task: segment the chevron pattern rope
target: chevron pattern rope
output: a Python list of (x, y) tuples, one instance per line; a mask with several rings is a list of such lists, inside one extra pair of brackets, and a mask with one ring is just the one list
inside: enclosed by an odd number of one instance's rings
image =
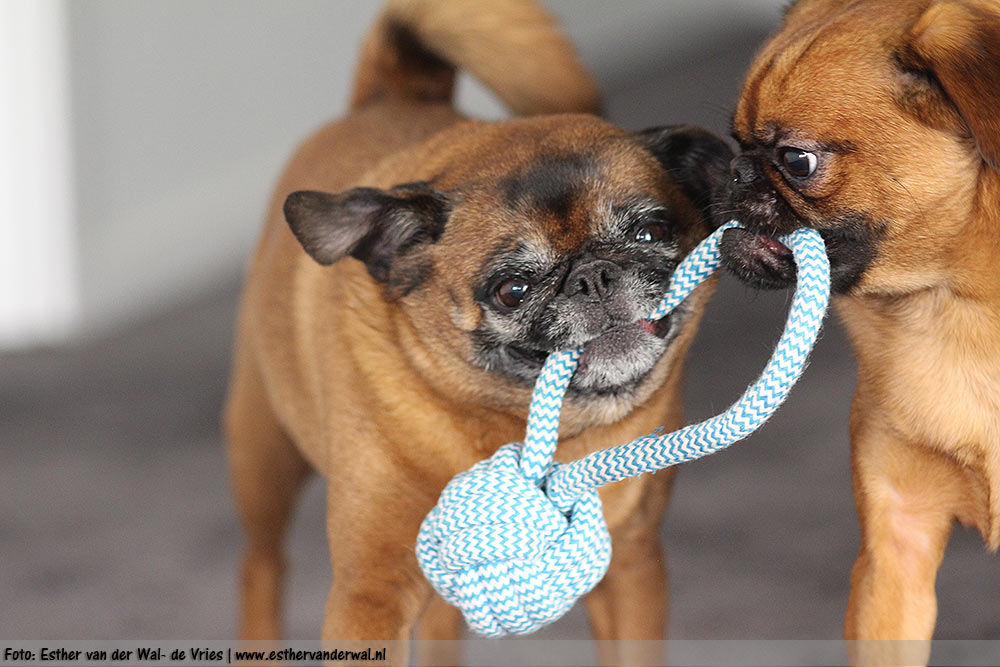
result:
[[(548, 357), (536, 382), (529, 413), (525, 442), (505, 444), (491, 457), (452, 479), (422, 524), (415, 553), (426, 576), (439, 594), (462, 610), (471, 629), (486, 636), (531, 633), (562, 615), (603, 577), (611, 558), (611, 543), (596, 488), (602, 485), (696, 459), (729, 446), (759, 428), (779, 407), (806, 366), (808, 355), (819, 333), (829, 298), (830, 269), (823, 241), (815, 230), (800, 230), (780, 238), (792, 250), (797, 266), (797, 282), (785, 329), (759, 379), (725, 413), (668, 434), (654, 433), (566, 464), (554, 463), (562, 401), (580, 357), (580, 349), (555, 352)], [(669, 313), (720, 266), (718, 243), (724, 231), (738, 225), (732, 221), (719, 228), (688, 255), (674, 273), (668, 293), (648, 319), (658, 319)]]

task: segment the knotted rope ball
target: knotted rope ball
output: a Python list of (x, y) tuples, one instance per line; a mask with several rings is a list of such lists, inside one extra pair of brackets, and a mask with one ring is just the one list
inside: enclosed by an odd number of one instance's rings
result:
[[(797, 283), (785, 329), (760, 378), (725, 413), (666, 435), (655, 433), (566, 464), (554, 463), (562, 400), (580, 357), (580, 349), (551, 353), (536, 382), (529, 413), (525, 442), (505, 444), (491, 457), (451, 480), (422, 524), (415, 553), (427, 579), (444, 599), (460, 608), (472, 630), (487, 636), (531, 633), (559, 617), (601, 580), (611, 560), (611, 543), (596, 487), (706, 456), (745, 437), (765, 422), (783, 401), (805, 367), (808, 355), (817, 337), (829, 299), (830, 269), (822, 238), (813, 230), (800, 230), (780, 238), (792, 250), (797, 266)], [(733, 221), (719, 228), (688, 255), (673, 274), (669, 291), (649, 319), (659, 319), (669, 313), (720, 266), (718, 243), (725, 230), (738, 225)]]
[(520, 445), (512, 443), (501, 447), (493, 457), (454, 477), (425, 521), (421, 535), (430, 530), (434, 537), (419, 540), (417, 554), (425, 574), (447, 601), (461, 608), (469, 625), (480, 634), (492, 636), (530, 633), (565, 614), (580, 596), (601, 581), (611, 559), (611, 543), (596, 487), (580, 495), (569, 516), (558, 509), (535, 482), (524, 475), (520, 468)]

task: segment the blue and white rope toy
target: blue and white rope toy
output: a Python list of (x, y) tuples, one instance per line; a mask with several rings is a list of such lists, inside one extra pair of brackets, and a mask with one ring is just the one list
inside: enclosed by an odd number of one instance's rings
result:
[[(531, 633), (560, 617), (604, 576), (611, 559), (611, 543), (596, 487), (706, 456), (748, 436), (774, 414), (802, 372), (824, 318), (829, 297), (830, 269), (823, 241), (815, 230), (800, 230), (780, 238), (792, 250), (797, 266), (797, 283), (784, 332), (760, 378), (723, 414), (665, 435), (656, 432), (619, 446), (599, 451), (567, 464), (554, 462), (561, 404), (581, 354), (579, 348), (550, 354), (536, 382), (530, 408), (525, 442), (505, 444), (492, 457), (453, 478), (421, 525), (415, 553), (426, 576), (438, 593), (462, 610), (471, 629), (485, 636)], [(733, 221), (717, 229), (677, 266), (667, 295), (648, 319), (661, 319), (681, 303), (698, 285), (716, 271), (720, 263), (718, 244), (724, 231), (738, 225)]]

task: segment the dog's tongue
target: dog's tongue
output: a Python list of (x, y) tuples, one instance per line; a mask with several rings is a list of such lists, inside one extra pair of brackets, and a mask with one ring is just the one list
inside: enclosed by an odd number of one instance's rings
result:
[(792, 255), (791, 250), (778, 240), (772, 237), (758, 234), (756, 237), (756, 242), (764, 249), (779, 257), (788, 257)]
[(650, 334), (657, 335), (657, 323), (653, 321), (647, 320), (641, 320), (639, 323), (640, 328), (644, 331)]

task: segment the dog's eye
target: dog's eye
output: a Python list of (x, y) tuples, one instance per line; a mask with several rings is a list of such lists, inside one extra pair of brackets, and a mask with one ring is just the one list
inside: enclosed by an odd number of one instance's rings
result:
[(523, 278), (515, 277), (504, 281), (495, 288), (495, 296), (497, 301), (503, 306), (510, 308), (516, 308), (521, 305), (528, 295), (531, 289), (531, 284)]
[(780, 155), (781, 161), (785, 169), (792, 177), (805, 179), (812, 176), (816, 169), (818, 161), (816, 154), (797, 148), (791, 147), (781, 148)]
[(650, 243), (662, 241), (666, 236), (666, 231), (663, 225), (659, 223), (648, 223), (637, 228), (634, 235), (634, 240), (641, 243)]

